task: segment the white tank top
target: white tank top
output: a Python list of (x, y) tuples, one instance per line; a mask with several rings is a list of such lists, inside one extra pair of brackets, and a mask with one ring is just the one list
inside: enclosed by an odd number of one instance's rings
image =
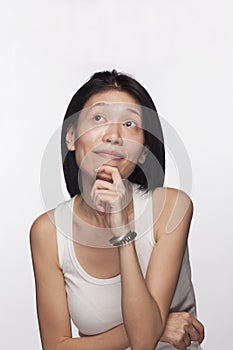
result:
[[(93, 277), (86, 272), (79, 263), (75, 253), (72, 239), (73, 205), (76, 196), (58, 205), (55, 210), (55, 218), (59, 264), (63, 272), (70, 316), (74, 324), (82, 334), (93, 335), (104, 332), (122, 323), (123, 323), (121, 309), (121, 279), (120, 275), (110, 278), (102, 279)], [(138, 235), (135, 244), (138, 257), (142, 272), (145, 278), (146, 271), (152, 251), (155, 244), (153, 230), (152, 197), (151, 192), (144, 195), (134, 189), (133, 194), (135, 229)], [(185, 253), (176, 290), (171, 304), (170, 311), (187, 311), (196, 317), (196, 307), (194, 291), (191, 279), (191, 275), (188, 248), (187, 246)], [(174, 349), (170, 344), (160, 342), (155, 349), (163, 350), (170, 350)], [(201, 349), (195, 342), (188, 349)]]

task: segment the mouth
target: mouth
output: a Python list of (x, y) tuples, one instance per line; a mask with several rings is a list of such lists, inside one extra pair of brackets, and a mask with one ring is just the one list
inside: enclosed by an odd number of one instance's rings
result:
[(123, 154), (120, 153), (115, 151), (105, 150), (98, 150), (100, 151), (95, 151), (94, 153), (100, 156), (100, 157), (109, 159), (114, 160), (121, 160), (125, 158)]

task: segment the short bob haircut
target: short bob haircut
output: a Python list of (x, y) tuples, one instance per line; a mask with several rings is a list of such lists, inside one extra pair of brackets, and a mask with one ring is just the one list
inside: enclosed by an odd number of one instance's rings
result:
[(63, 168), (67, 189), (71, 197), (81, 193), (82, 189), (81, 182), (79, 185), (79, 168), (75, 159), (75, 151), (68, 151), (66, 144), (66, 135), (67, 131), (70, 126), (76, 127), (79, 115), (85, 104), (92, 95), (109, 90), (114, 90), (126, 92), (136, 99), (142, 108), (144, 140), (144, 145), (148, 147), (149, 151), (144, 164), (137, 164), (133, 172), (128, 179), (132, 183), (139, 185), (139, 190), (146, 192), (149, 190), (153, 190), (158, 187), (162, 187), (164, 183), (165, 169), (165, 156), (164, 139), (161, 125), (156, 108), (150, 96), (144, 87), (133, 78), (128, 75), (120, 73), (115, 70), (110, 71), (96, 72), (75, 94), (69, 104), (63, 122), (61, 136), (61, 145)]

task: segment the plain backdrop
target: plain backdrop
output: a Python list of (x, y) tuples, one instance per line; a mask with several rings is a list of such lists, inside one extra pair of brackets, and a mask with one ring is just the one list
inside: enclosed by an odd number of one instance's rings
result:
[[(179, 136), (190, 160), (192, 171), (190, 195), (195, 205), (189, 240), (193, 280), (196, 292), (199, 318), (206, 326), (206, 338), (202, 347), (207, 350), (231, 349), (232, 345), (232, 261), (231, 256), (233, 239), (232, 218), (232, 198), (233, 194), (232, 177), (233, 166), (232, 157), (232, 136), (233, 46), (232, 2), (225, 0), (218, 1), (202, 0), (153, 1), (73, 0), (23, 1), (9, 0), (0, 2), (1, 74), (1, 124), (1, 214), (0, 229), (1, 237), (0, 252), (1, 256), (0, 317), (1, 349), (41, 350), (36, 314), (35, 291), (29, 243), (29, 232), (32, 221), (47, 209), (42, 201), (40, 180), (41, 162), (50, 139), (60, 126), (66, 109), (73, 94), (95, 71), (114, 68), (132, 75), (146, 87), (154, 100), (159, 113)], [(165, 187), (180, 187), (174, 156), (169, 154)], [(64, 197), (69, 198), (65, 191)]]

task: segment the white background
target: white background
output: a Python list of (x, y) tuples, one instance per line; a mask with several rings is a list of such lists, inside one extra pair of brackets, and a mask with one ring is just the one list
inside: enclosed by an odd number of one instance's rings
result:
[[(190, 250), (193, 272), (193, 280), (197, 295), (199, 319), (206, 325), (206, 339), (202, 347), (207, 350), (231, 349), (232, 343), (232, 260), (230, 256), (233, 241), (232, 206), (233, 191), (232, 180), (232, 130), (230, 122), (233, 110), (232, 101), (233, 79), (233, 33), (231, 1), (206, 1), (200, 0), (154, 1), (70, 0), (26, 1), (9, 0), (1, 3), (1, 69), (1, 139), (1, 243), (0, 247), (1, 259), (0, 315), (1, 347), (5, 349), (41, 350), (36, 315), (34, 283), (29, 246), (29, 229), (35, 218), (46, 210), (41, 200), (40, 185), (40, 167), (45, 148), (52, 135), (60, 125), (69, 102), (74, 93), (95, 71), (114, 68), (131, 74), (146, 87), (154, 100), (159, 112), (176, 131), (182, 140), (191, 161), (193, 176), (193, 186), (190, 195), (194, 203), (194, 214), (190, 232)], [(167, 164), (171, 171), (166, 180), (166, 186), (178, 187), (175, 173), (173, 178), (172, 165)]]

